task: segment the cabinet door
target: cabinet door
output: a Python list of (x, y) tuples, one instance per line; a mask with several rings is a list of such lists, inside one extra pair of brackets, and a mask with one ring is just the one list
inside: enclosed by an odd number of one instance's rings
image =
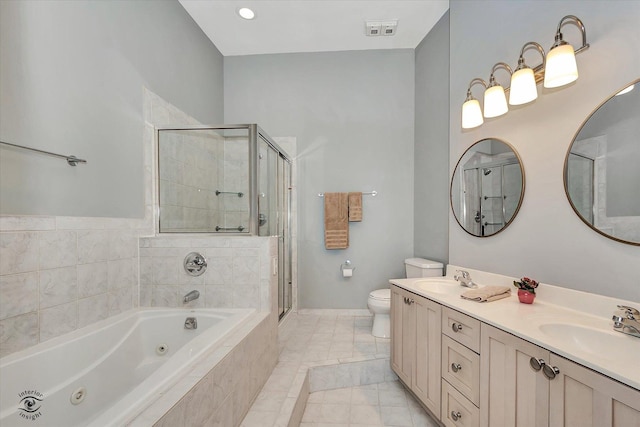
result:
[(391, 326), (391, 361), (392, 369), (405, 384), (411, 389), (412, 383), (412, 371), (415, 358), (415, 342), (416, 338), (415, 311), (412, 304), (409, 304), (408, 301), (412, 294), (396, 286), (391, 286), (391, 312), (390, 316)]
[(439, 420), (440, 417), (441, 385), (441, 318), (441, 306), (436, 303), (425, 298), (415, 296), (413, 306), (416, 313), (416, 358), (412, 381), (412, 390), (416, 395)]
[(569, 427), (575, 426), (586, 427), (640, 427), (640, 391), (624, 385), (603, 375), (551, 353), (550, 365), (560, 370), (555, 378), (549, 381), (550, 389), (550, 427), (564, 426)]
[(532, 368), (529, 361), (533, 358), (549, 362), (549, 352), (524, 340), (485, 324), (481, 325), (481, 362), (480, 385), (481, 390), (480, 411), (481, 426), (488, 427), (516, 426), (521, 427), (547, 427), (549, 407), (549, 382), (542, 372)]

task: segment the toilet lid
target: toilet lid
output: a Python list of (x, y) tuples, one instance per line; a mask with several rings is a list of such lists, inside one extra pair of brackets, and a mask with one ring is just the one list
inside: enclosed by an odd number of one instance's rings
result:
[(390, 289), (386, 288), (388, 289), (381, 289), (372, 291), (369, 295), (370, 298), (378, 300), (390, 300)]

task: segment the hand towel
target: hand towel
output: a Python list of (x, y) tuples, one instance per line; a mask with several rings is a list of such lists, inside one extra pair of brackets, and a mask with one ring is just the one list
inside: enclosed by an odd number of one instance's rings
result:
[(325, 249), (346, 249), (349, 245), (348, 201), (348, 193), (324, 193), (324, 215), (325, 237)]
[(502, 286), (487, 286), (482, 288), (472, 289), (467, 291), (462, 294), (461, 297), (462, 298), (479, 302), (490, 302), (505, 298), (510, 296), (512, 290), (508, 287)]
[(362, 192), (348, 192), (348, 218), (349, 222), (362, 222)]

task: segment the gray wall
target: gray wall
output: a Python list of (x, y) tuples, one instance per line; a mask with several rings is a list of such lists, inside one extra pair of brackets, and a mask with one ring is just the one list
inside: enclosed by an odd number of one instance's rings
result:
[[(413, 147), (414, 125), (414, 50), (395, 50), (391, 51), (360, 51), (306, 54), (261, 55), (225, 58), (225, 118), (226, 122), (257, 122), (272, 136), (297, 136), (299, 247), (299, 308), (365, 308), (368, 294), (371, 290), (388, 286), (388, 278), (404, 276), (403, 259), (413, 255)], [(345, 250), (325, 250), (323, 239), (323, 199), (318, 197), (319, 192), (378, 190), (378, 197), (363, 196), (363, 222), (350, 224), (350, 247)], [(353, 278), (345, 279), (340, 275), (340, 265), (348, 258), (356, 268)]]
[(448, 257), (449, 171), (448, 167), (449, 147), (449, 11), (439, 21), (415, 50), (415, 92), (414, 203), (414, 250), (415, 256), (447, 263)]
[[(510, 142), (522, 157), (526, 179), (526, 188), (522, 208), (510, 226), (498, 235), (483, 240), (464, 233), (450, 213), (449, 261), (453, 264), (519, 277), (525, 275), (544, 282), (640, 302), (640, 287), (637, 281), (628, 279), (640, 276), (640, 247), (623, 244), (603, 237), (586, 226), (575, 214), (566, 198), (563, 183), (563, 168), (566, 154), (575, 134), (589, 115), (598, 105), (640, 74), (640, 1), (491, 1), (475, 2), (452, 0), (450, 4), (451, 33), (450, 132), (450, 172), (461, 154), (475, 141), (488, 137), (495, 137)], [(577, 57), (580, 76), (576, 83), (558, 90), (545, 90), (539, 85), (542, 94), (533, 104), (513, 109), (505, 116), (487, 121), (481, 127), (465, 132), (461, 129), (461, 108), (469, 81), (476, 76), (488, 79), (492, 65), (501, 60), (515, 66), (521, 46), (529, 40), (539, 41), (546, 50), (551, 46), (556, 28), (561, 18), (572, 13), (583, 20), (591, 47)], [(566, 39), (576, 46), (580, 41), (579, 31), (572, 24), (562, 29)], [(502, 74), (496, 78), (502, 82), (506, 77)]]
[(11, 149), (0, 148), (0, 213), (76, 216), (143, 217), (142, 96), (144, 86), (202, 122), (223, 122), (223, 57), (176, 1), (0, 1), (0, 140), (76, 156), (88, 159), (88, 164), (71, 168), (64, 161)]

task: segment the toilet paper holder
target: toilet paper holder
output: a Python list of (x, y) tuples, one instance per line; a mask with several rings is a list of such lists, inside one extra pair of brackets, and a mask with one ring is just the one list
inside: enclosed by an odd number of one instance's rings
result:
[(355, 269), (356, 268), (352, 266), (352, 262), (350, 260), (346, 260), (342, 265), (341, 263), (340, 269), (342, 273), (343, 277), (351, 277)]

